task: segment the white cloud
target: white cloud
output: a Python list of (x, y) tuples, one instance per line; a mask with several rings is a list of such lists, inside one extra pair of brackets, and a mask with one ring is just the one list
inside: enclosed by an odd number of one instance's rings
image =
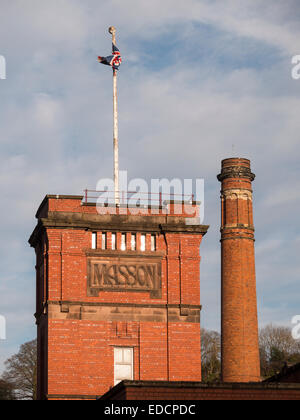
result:
[(215, 25), (218, 28), (233, 33), (237, 36), (243, 36), (253, 38), (270, 44), (281, 49), (284, 53), (294, 55), (298, 51), (300, 30), (297, 20), (293, 21), (297, 7), (297, 2), (288, 0), (283, 3), (278, 1), (266, 4), (264, 0), (250, 0), (241, 2), (237, 0), (201, 0), (187, 0), (183, 3), (176, 3), (172, 0), (153, 0), (149, 2), (145, 0), (130, 0), (125, 2), (121, 0), (116, 0), (112, 2), (115, 10), (121, 14), (115, 19), (122, 27), (126, 25), (127, 32), (135, 33), (142, 37), (162, 36), (168, 32), (168, 24), (178, 24), (184, 21), (195, 22)]

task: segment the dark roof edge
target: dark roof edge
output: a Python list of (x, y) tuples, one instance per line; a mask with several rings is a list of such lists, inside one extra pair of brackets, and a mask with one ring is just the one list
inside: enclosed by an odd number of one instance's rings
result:
[(281, 372), (265, 380), (264, 383), (271, 383), (278, 382), (285, 377), (290, 374), (292, 374), (297, 371), (299, 370), (300, 372), (300, 363), (299, 363), (289, 367), (284, 366)]
[(120, 392), (126, 390), (126, 388), (141, 388), (145, 387), (164, 388), (183, 388), (216, 389), (227, 389), (262, 390), (300, 390), (300, 384), (278, 383), (268, 383), (264, 382), (254, 383), (205, 383), (201, 382), (161, 381), (126, 381), (121, 382), (98, 399), (103, 400), (109, 399)]

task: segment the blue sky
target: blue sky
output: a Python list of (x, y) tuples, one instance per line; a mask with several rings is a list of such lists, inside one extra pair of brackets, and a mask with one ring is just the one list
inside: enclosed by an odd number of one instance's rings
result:
[(254, 186), (255, 196), (256, 254), (259, 318), (261, 326), (271, 323), (289, 325), (292, 317), (300, 312), (299, 258), (300, 240), (298, 209), (300, 202), (300, 117), (300, 82), (291, 78), (291, 57), (300, 53), (300, 6), (298, 0), (187, 0), (183, 2), (148, 0), (53, 0), (49, 2), (39, 0), (2, 0), (0, 23), (0, 54), (7, 58), (7, 80), (0, 80), (0, 153), (1, 227), (0, 313), (7, 317), (7, 341), (0, 341), (0, 372), (5, 359), (18, 350), (19, 345), (35, 336), (34, 313), (35, 297), (34, 252), (26, 243), (36, 222), (33, 216), (46, 193), (80, 194), (86, 186), (93, 189), (99, 178), (112, 176), (112, 120), (111, 71), (97, 63), (97, 56), (109, 54), (111, 45), (107, 29), (111, 24), (118, 28), (117, 38), (123, 57), (123, 64), (119, 74), (120, 162), (121, 169), (128, 170), (130, 178), (204, 178), (206, 183), (205, 206), (205, 223), (212, 225), (202, 244), (201, 285), (203, 310), (202, 323), (206, 328), (220, 329), (220, 305), (219, 184), (216, 179), (221, 160), (234, 154), (251, 159), (253, 170), (257, 176)]

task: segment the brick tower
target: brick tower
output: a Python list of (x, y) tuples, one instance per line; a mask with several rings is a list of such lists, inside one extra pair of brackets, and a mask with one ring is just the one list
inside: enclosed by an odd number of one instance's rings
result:
[[(199, 224), (197, 217), (191, 219), (191, 213), (175, 211), (174, 201), (166, 204), (167, 209), (159, 206), (155, 215), (144, 207), (142, 215), (137, 207), (134, 214), (127, 206), (114, 208), (111, 215), (105, 206), (99, 211), (95, 204), (83, 203), (81, 196), (63, 196), (47, 195), (37, 211), (38, 223), (29, 241), (36, 252), (37, 307), (36, 312), (38, 335), (38, 399), (93, 399), (103, 394), (122, 379), (180, 381), (201, 381), (200, 330), (200, 243), (208, 228)], [(189, 203), (190, 209), (196, 209), (196, 203)]]
[(258, 333), (257, 304), (255, 266), (254, 241), (253, 211), (252, 200), (252, 182), (256, 176), (251, 171), (249, 159), (231, 158), (222, 161), (222, 169), (218, 179), (222, 184), (221, 193), (221, 240), (222, 282), (222, 382), (260, 382), (260, 369)]

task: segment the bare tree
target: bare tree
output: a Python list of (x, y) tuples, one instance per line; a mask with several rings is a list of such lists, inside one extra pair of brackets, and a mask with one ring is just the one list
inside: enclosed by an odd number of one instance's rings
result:
[(269, 325), (260, 330), (260, 348), (261, 366), (262, 376), (267, 377), (272, 376), (280, 372), (284, 365), (295, 364), (300, 362), (300, 342), (292, 338), (291, 328)]
[(0, 379), (0, 400), (15, 400), (15, 396), (13, 390), (13, 388), (11, 384), (5, 381)]
[(14, 390), (17, 399), (36, 400), (36, 388), (37, 382), (36, 378), (37, 370), (37, 341), (33, 340), (22, 345), (18, 354), (13, 356), (5, 362), (6, 369), (2, 377), (3, 380), (11, 385)]
[[(300, 340), (294, 340), (290, 329), (286, 327), (269, 325), (260, 330), (260, 352), (262, 376), (266, 378), (274, 375), (280, 372), (283, 367), (287, 365), (292, 365), (300, 362)], [(221, 337), (218, 332), (202, 329), (201, 334), (202, 346), (201, 344), (202, 360), (202, 378), (204, 382), (211, 382), (220, 381), (221, 375)]]
[(221, 337), (219, 333), (214, 331), (209, 331), (205, 329), (201, 329), (201, 343), (202, 365), (202, 380), (205, 382), (211, 382), (220, 381), (221, 371)]

